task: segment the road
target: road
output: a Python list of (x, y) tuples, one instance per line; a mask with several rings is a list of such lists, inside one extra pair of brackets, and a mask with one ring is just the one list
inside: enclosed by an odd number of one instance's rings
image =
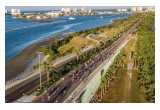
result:
[(93, 41), (98, 44), (99, 44), (100, 41), (90, 38), (90, 36), (93, 34), (90, 34), (86, 36), (86, 39), (92, 40)]
[[(88, 78), (89, 75), (93, 73), (93, 71), (101, 65), (107, 58), (111, 57), (117, 49), (121, 45), (123, 44), (125, 40), (129, 39), (129, 38), (131, 34), (136, 28), (138, 26), (139, 22), (137, 23), (135, 23), (126, 33), (126, 34), (121, 37), (110, 46), (98, 55), (96, 57), (92, 58), (85, 63), (83, 64), (69, 75), (63, 78), (65, 79), (59, 83), (61, 84), (59, 84), (50, 88), (47, 93), (45, 93), (40, 97), (33, 102), (39, 102), (37, 103), (44, 102), (48, 103), (47, 102), (51, 103), (54, 102), (59, 102), (57, 103), (63, 102), (64, 98), (68, 94), (69, 94), (68, 92), (73, 86), (75, 84), (80, 82), (81, 80), (84, 83)], [(75, 88), (79, 88), (80, 87), (82, 83), (77, 87)], [(70, 94), (69, 97), (72, 98), (74, 97), (70, 96)]]
[[(23, 93), (27, 93), (28, 92), (35, 87), (39, 85), (39, 71), (37, 68), (34, 72), (34, 73), (31, 74), (26, 77), (20, 79), (12, 83), (5, 85), (5, 96), (6, 102), (11, 102), (17, 99), (23, 95)], [(55, 61), (55, 63), (53, 65), (57, 68), (62, 65), (76, 58), (76, 54), (72, 53), (74, 54), (71, 54), (67, 56), (61, 58)], [(92, 45), (90, 45), (86, 47), (81, 51), (83, 52), (87, 52), (94, 48), (94, 46)], [(46, 73), (41, 73), (45, 75), (42, 76), (43, 79), (42, 82), (46, 81)], [(17, 91), (22, 90), (19, 92)], [(29, 86), (27, 85), (30, 84)]]
[[(61, 57), (58, 59), (54, 61), (53, 66), (57, 68), (63, 65), (68, 62), (77, 58), (77, 54), (76, 53), (72, 53), (72, 54), (67, 55), (63, 57)], [(95, 47), (92, 45), (90, 45), (82, 49), (82, 53), (88, 52), (89, 51), (93, 49)]]
[[(132, 32), (132, 31), (136, 26), (135, 24), (128, 32), (111, 46), (107, 48), (105, 52), (98, 55), (92, 59), (89, 60), (74, 71), (73, 71), (69, 74), (64, 77), (64, 80), (63, 80), (59, 82), (55, 85), (51, 86), (49, 90), (45, 93), (40, 96), (40, 97), (33, 101), (36, 102), (61, 102), (65, 99), (62, 99), (67, 96), (65, 95), (69, 93), (66, 91), (70, 91), (70, 89), (73, 85), (82, 80), (86, 80), (86, 79), (99, 65), (111, 55), (113, 54), (116, 49), (117, 48), (118, 48), (120, 42), (123, 42), (124, 39), (121, 39), (127, 36), (128, 34)], [(14, 100), (23, 95), (23, 93), (25, 93), (35, 87), (38, 86), (39, 82), (39, 77), (35, 78), (34, 75), (26, 80), (19, 83), (20, 84), (15, 85), (10, 88), (6, 89), (6, 96), (5, 96), (7, 101), (10, 102)], [(46, 80), (46, 76), (45, 73), (42, 77), (43, 80)], [(91, 46), (89, 49), (92, 48)], [(62, 62), (64, 62), (63, 59)], [(86, 51), (88, 50), (87, 48)]]
[[(23, 94), (28, 92), (32, 89), (36, 87), (38, 84), (39, 86), (39, 76), (40, 75), (36, 76), (27, 80), (28, 81), (24, 81), (23, 83), (18, 84), (18, 86), (14, 86), (14, 88), (11, 88), (5, 91), (5, 102), (12, 102), (21, 97), (22, 95), (23, 97)], [(43, 74), (42, 77), (42, 82), (46, 81), (47, 77), (46, 79), (46, 74)]]
[(124, 42), (118, 49), (115, 50), (117, 51), (113, 52), (115, 53), (109, 56), (111, 57), (109, 57), (99, 66), (97, 67), (99, 68), (97, 68), (89, 75), (87, 80), (83, 82), (76, 88), (75, 89), (69, 96), (69, 97), (66, 98), (63, 102), (67, 103), (71, 102), (75, 102), (84, 90), (85, 88), (88, 84), (94, 77), (98, 72), (99, 74), (99, 70), (100, 72), (107, 63), (112, 63), (109, 61), (111, 61), (116, 57), (119, 52), (122, 47), (123, 49), (123, 46), (129, 41)]

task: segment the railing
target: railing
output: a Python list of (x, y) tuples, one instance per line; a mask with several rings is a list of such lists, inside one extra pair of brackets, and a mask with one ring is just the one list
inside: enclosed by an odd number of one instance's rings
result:
[(20, 74), (15, 77), (14, 77), (9, 80), (5, 82), (5, 85), (8, 85), (15, 82), (16, 81), (23, 79), (30, 75), (36, 71), (36, 69), (34, 69), (34, 70), (26, 72), (22, 74)]

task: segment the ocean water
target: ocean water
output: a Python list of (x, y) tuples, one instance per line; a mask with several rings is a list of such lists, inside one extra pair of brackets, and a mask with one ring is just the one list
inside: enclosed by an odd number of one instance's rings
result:
[[(103, 15), (92, 15), (94, 16), (86, 15), (75, 15), (65, 16), (57, 18), (51, 18), (46, 20), (57, 20), (57, 22), (51, 23), (39, 23), (39, 22), (35, 20), (21, 19), (15, 18), (11, 16), (5, 16), (5, 60), (7, 61), (12, 58), (14, 57), (26, 47), (32, 44), (45, 38), (53, 36), (53, 35), (66, 33), (78, 31), (86, 29), (93, 28), (99, 26), (106, 25), (112, 23), (112, 21), (113, 19), (122, 18), (130, 16), (132, 16), (132, 14), (107, 14)], [(76, 19), (72, 20), (67, 19), (71, 16), (75, 18)], [(103, 16), (103, 18), (100, 17)]]

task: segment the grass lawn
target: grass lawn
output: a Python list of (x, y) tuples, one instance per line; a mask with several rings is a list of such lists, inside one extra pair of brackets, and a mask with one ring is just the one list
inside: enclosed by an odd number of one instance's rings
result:
[(124, 103), (126, 99), (128, 102), (137, 103), (146, 102), (144, 94), (138, 87), (138, 84), (136, 83), (137, 79), (137, 71), (135, 70), (132, 71), (131, 86), (130, 90), (126, 88), (128, 87), (129, 74), (128, 76), (127, 72), (127, 69), (121, 68), (120, 68), (117, 75), (114, 80), (111, 84), (109, 90), (107, 94), (104, 94), (103, 99), (102, 98), (101, 102), (110, 103)]
[(90, 36), (90, 38), (100, 41), (104, 41), (108, 39), (107, 37), (100, 37), (94, 36)]
[[(146, 102), (145, 97), (145, 96), (144, 92), (140, 89), (139, 89), (137, 81), (137, 77), (138, 75), (137, 70), (133, 69), (134, 70), (127, 70), (127, 68), (123, 68), (121, 67), (118, 71), (116, 76), (113, 81), (112, 81), (109, 89), (108, 92), (104, 94), (102, 100), (101, 100), (97, 102), (113, 103), (122, 103), (126, 102), (139, 103)], [(135, 39), (131, 39), (124, 47), (124, 48), (126, 55), (126, 59), (124, 59), (128, 62), (132, 60), (133, 59), (129, 59), (130, 51), (131, 53), (131, 48), (133, 48), (133, 50), (136, 43), (136, 37)], [(96, 96), (100, 97), (100, 93), (96, 93)], [(130, 77), (129, 73), (131, 72), (131, 77)], [(100, 91), (99, 89), (98, 91)], [(101, 85), (102, 87), (102, 84)], [(100, 90), (100, 87), (99, 88)]]
[(109, 37), (113, 36), (117, 33), (118, 33), (119, 30), (115, 28), (111, 29), (108, 29), (107, 32), (107, 36)]
[(82, 48), (86, 46), (86, 39), (87, 41), (87, 45), (89, 45), (93, 43), (94, 42), (85, 38), (77, 37), (73, 37), (73, 39), (71, 39), (71, 41), (69, 43), (58, 48), (58, 51), (61, 53), (65, 52), (71, 48), (73, 47), (78, 48)]
[(114, 28), (112, 29), (106, 29), (104, 30), (103, 28), (103, 32), (97, 32), (99, 33), (107, 35), (105, 36), (107, 37), (102, 37), (94, 36), (90, 36), (90, 38), (100, 41), (104, 41), (113, 36), (117, 33), (118, 33), (119, 30)]

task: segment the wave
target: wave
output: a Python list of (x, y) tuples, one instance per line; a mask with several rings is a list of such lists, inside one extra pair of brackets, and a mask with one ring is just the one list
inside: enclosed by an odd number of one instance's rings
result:
[(28, 28), (30, 28), (44, 25), (57, 24), (55, 23), (66, 22), (64, 21), (57, 21), (59, 22), (46, 23), (36, 25), (30, 26), (26, 26), (18, 28), (16, 28), (4, 31), (7, 32), (17, 30)]
[(43, 34), (41, 34), (41, 38), (40, 36), (38, 40), (37, 38), (36, 41), (41, 40), (44, 38), (46, 38), (46, 37), (54, 35), (66, 30), (67, 30), (74, 26), (82, 24), (83, 23), (74, 23), (76, 24), (72, 24), (61, 26), (60, 27), (64, 28), (56, 31), (55, 31)]
[[(61, 26), (59, 26), (64, 28), (56, 31), (55, 31), (43, 34), (37, 36), (37, 37), (40, 36), (38, 39), (33, 40), (30, 42), (28, 43), (30, 44), (34, 43), (50, 36), (51, 36), (55, 35), (65, 30), (67, 30), (76, 25), (83, 24), (81, 23), (74, 23), (76, 24), (72, 24)], [(22, 44), (25, 45), (27, 44)]]
[[(72, 24), (61, 26), (59, 26), (63, 28), (62, 29), (55, 31), (43, 34), (35, 36), (35, 38), (36, 38), (38, 39), (34, 39), (28, 42), (18, 45), (13, 48), (12, 49), (11, 51), (7, 52), (5, 58), (6, 56), (6, 61), (7, 61), (12, 58), (14, 57), (19, 53), (25, 48), (30, 45), (34, 43), (44, 39), (48, 37), (50, 37), (59, 33), (63, 31), (67, 30), (76, 25), (83, 24), (81, 23), (74, 23), (76, 24)], [(12, 57), (9, 56), (12, 55)]]

